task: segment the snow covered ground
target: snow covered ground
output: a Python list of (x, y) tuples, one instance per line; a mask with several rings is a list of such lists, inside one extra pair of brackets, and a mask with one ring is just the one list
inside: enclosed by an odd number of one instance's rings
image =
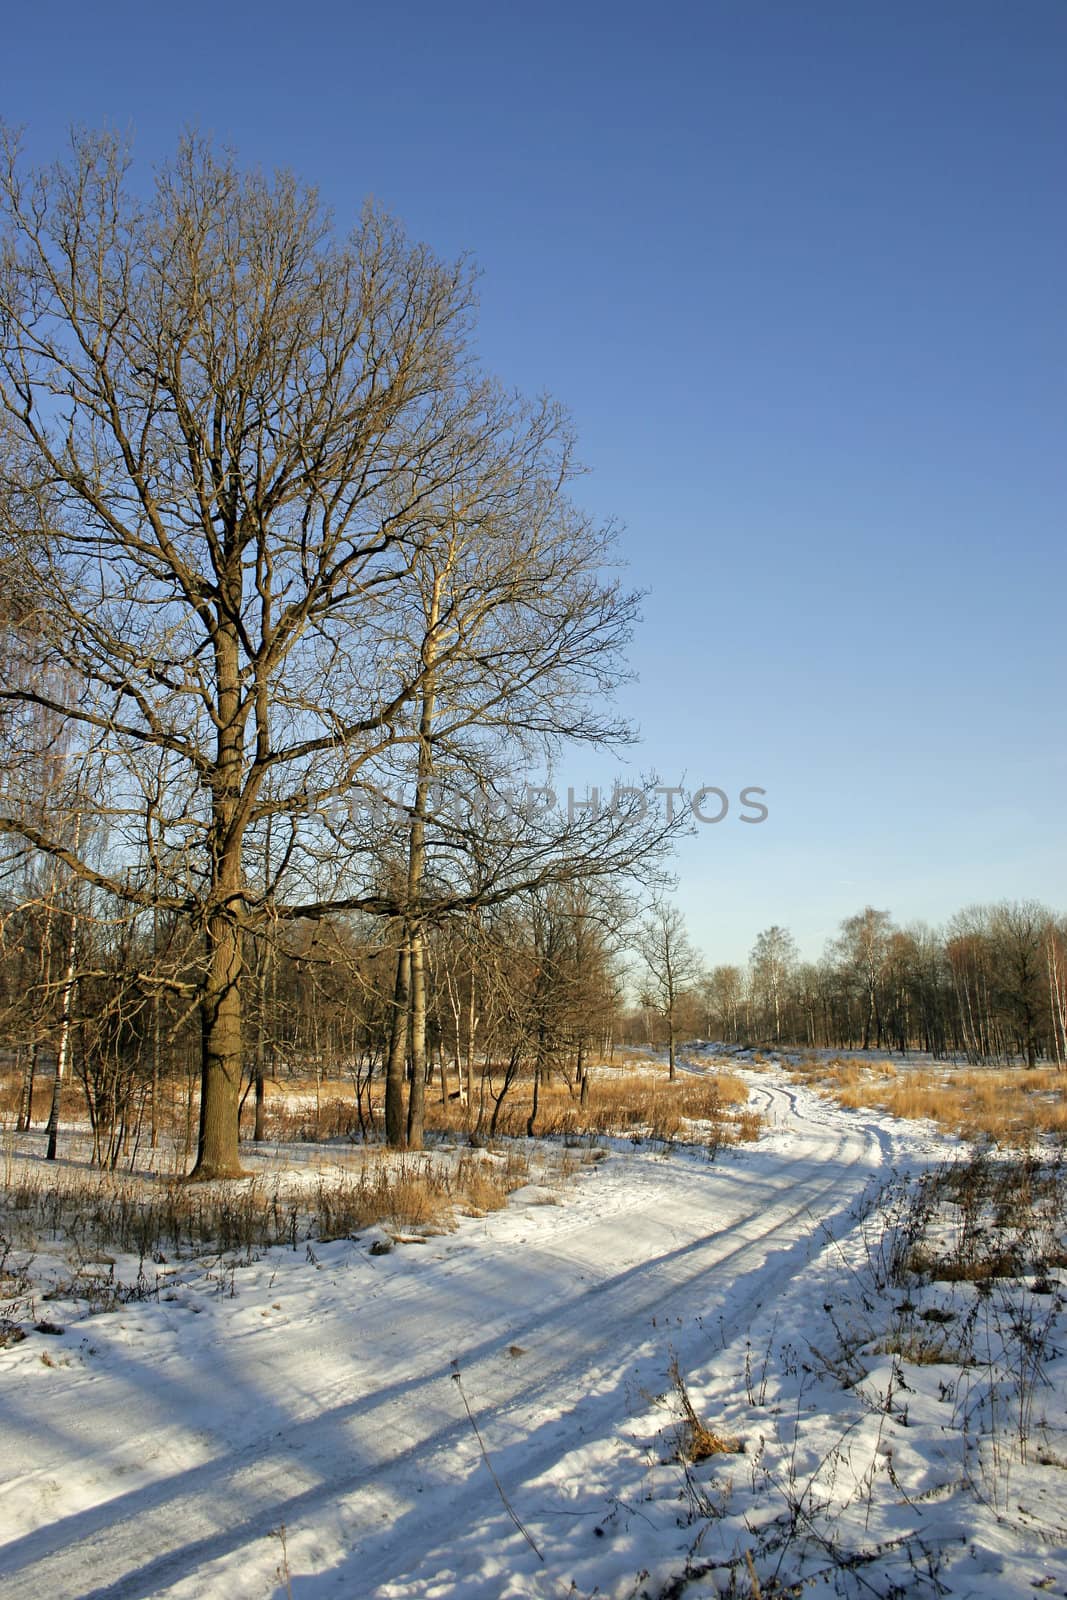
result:
[[(37, 1332), (0, 1353), (0, 1591), (6, 1600), (123, 1597), (447, 1597), (451, 1600), (780, 1594), (907, 1595), (1067, 1595), (1067, 1445), (1064, 1277), (980, 1295), (971, 1283), (916, 1287), (907, 1325), (945, 1334), (944, 1361), (908, 1361), (884, 1336), (905, 1294), (886, 1281), (874, 1195), (897, 1174), (920, 1173), (955, 1147), (932, 1129), (838, 1108), (773, 1070), (750, 1074), (753, 1101), (768, 1118), (760, 1144), (719, 1153), (614, 1144), (551, 1203), (541, 1189), (520, 1190), (505, 1210), (380, 1255), (370, 1251), (382, 1234), (266, 1252), (249, 1265), (183, 1262), (161, 1294), (97, 1316), (58, 1300), (37, 1309), (65, 1331)], [(701, 1421), (732, 1450), (695, 1464), (682, 1458), (683, 1418), (672, 1362)], [(954, 1359), (949, 1335), (957, 1318), (985, 1318), (984, 1365)], [(1003, 1337), (1010, 1324), (1021, 1329), (1017, 1372)]]

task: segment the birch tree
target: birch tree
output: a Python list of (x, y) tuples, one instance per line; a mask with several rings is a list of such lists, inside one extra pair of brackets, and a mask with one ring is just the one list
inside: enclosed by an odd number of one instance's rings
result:
[(781, 1044), (783, 1036), (783, 1014), (787, 1001), (787, 987), (798, 960), (795, 941), (788, 929), (776, 924), (758, 934), (750, 956), (753, 987), (758, 1000), (773, 1020), (775, 1043)]

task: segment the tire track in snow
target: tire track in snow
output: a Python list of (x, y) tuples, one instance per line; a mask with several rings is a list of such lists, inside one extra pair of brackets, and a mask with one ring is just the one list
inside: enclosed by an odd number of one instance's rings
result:
[[(637, 1207), (575, 1227), (547, 1228), (538, 1251), (663, 1205), (678, 1188), (748, 1197), (748, 1209), (711, 1230), (615, 1273), (573, 1284), (573, 1292), (460, 1350), (445, 1349), (426, 1332), (404, 1351), (405, 1376), (354, 1398), (349, 1385), (335, 1385), (277, 1430), (256, 1433), (233, 1450), (28, 1535), (0, 1554), (5, 1596), (127, 1600), (173, 1592), (231, 1597), (264, 1592), (249, 1548), (283, 1521), (292, 1531), (339, 1519), (351, 1538), (363, 1595), (447, 1552), (448, 1531), (469, 1524), (475, 1507), (484, 1513), (485, 1473), (451, 1378), (450, 1359), (455, 1354), (506, 1491), (515, 1499), (575, 1441), (574, 1430), (605, 1438), (625, 1423), (636, 1367), (667, 1360), (665, 1323), (674, 1349), (709, 1338), (694, 1320), (720, 1317), (724, 1341), (742, 1334), (758, 1307), (787, 1284), (808, 1258), (813, 1212), (838, 1229), (884, 1152), (877, 1134), (799, 1091), (762, 1080), (751, 1087), (790, 1123), (793, 1148), (765, 1181), (754, 1183), (741, 1155), (728, 1168), (666, 1172)], [(450, 1274), (474, 1295), (479, 1277), (497, 1258), (529, 1248), (514, 1244), (469, 1252)], [(417, 1494), (416, 1480), (431, 1491), (432, 1526), (403, 1508), (380, 1533), (383, 1503), (404, 1508)], [(413, 1275), (389, 1308), (398, 1321), (433, 1289)], [(521, 1363), (505, 1354), (511, 1342), (524, 1347)]]

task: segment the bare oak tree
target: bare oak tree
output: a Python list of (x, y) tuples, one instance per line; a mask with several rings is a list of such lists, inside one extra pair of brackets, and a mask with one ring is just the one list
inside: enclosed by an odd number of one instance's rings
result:
[[(392, 739), (397, 718), (422, 681), (417, 661), (406, 678), (381, 647), (382, 598), (404, 577), (426, 532), (426, 508), (466, 458), (485, 449), (486, 388), (470, 370), (466, 348), (472, 288), (466, 266), (444, 266), (377, 212), (368, 211), (349, 238), (338, 243), (315, 196), (284, 175), (269, 182), (189, 140), (144, 205), (127, 192), (127, 156), (113, 137), (79, 136), (67, 164), (26, 174), (10, 138), (1, 179), (0, 403), (8, 421), (4, 498), (16, 520), (14, 562), (37, 670), (3, 692), (40, 705), (105, 741), (108, 805), (117, 843), (111, 862), (96, 866), (17, 812), (0, 822), (127, 904), (158, 905), (195, 918), (203, 934), (203, 1079), (196, 1174), (205, 1178), (238, 1172), (236, 1110), (242, 1071), (241, 978), (242, 931), (277, 885), (250, 886), (244, 863), (247, 841), (273, 817), (284, 865), (298, 861), (303, 832), (359, 779), (360, 766)], [(77, 691), (59, 704), (46, 681), (58, 665)]]
[[(77, 135), (66, 163), (28, 171), (9, 136), (0, 173), (0, 479), (7, 566), (19, 603), (21, 664), (0, 699), (46, 711), (100, 752), (99, 810), (107, 820), (108, 854), (91, 860), (18, 804), (0, 803), (0, 825), (122, 905), (184, 919), (201, 939), (202, 1086), (195, 1177), (237, 1174), (244, 951), (286, 920), (357, 910), (401, 920), (401, 951), (417, 995), (425, 925), (558, 876), (567, 849), (611, 872), (635, 851), (625, 814), (572, 828), (532, 827), (479, 856), (469, 820), (439, 840), (438, 854), (463, 871), (435, 865), (421, 794), (442, 765), (493, 787), (510, 738), (608, 740), (617, 730), (594, 704), (614, 679), (636, 600), (597, 575), (611, 532), (595, 529), (567, 500), (570, 436), (558, 407), (517, 402), (479, 375), (469, 355), (473, 275), (464, 263), (444, 265), (373, 208), (340, 240), (314, 194), (283, 173), (270, 181), (188, 139), (144, 202), (128, 190), (128, 154), (113, 136)], [(383, 872), (382, 839), (350, 805), (406, 761), (416, 789), (404, 840)]]

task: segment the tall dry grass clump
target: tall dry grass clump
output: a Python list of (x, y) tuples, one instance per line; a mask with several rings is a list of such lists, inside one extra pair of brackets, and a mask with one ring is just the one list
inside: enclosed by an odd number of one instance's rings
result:
[(817, 1080), (843, 1105), (851, 1108), (878, 1109), (903, 1118), (932, 1120), (956, 1134), (969, 1139), (989, 1139), (1002, 1144), (1024, 1143), (1037, 1135), (1067, 1136), (1067, 1085), (1064, 1074), (1053, 1070), (932, 1068), (899, 1070), (888, 1062), (865, 1064), (852, 1061), (833, 1065)]

